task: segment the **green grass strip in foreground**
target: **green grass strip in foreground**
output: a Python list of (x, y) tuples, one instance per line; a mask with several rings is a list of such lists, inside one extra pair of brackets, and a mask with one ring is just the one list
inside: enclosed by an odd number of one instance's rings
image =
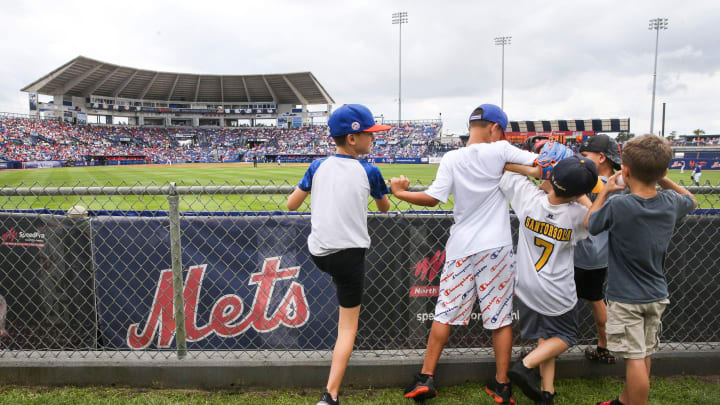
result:
[[(151, 390), (95, 387), (91, 388), (46, 388), (0, 387), (0, 404), (102, 404), (106, 405), (125, 404), (221, 404), (266, 405), (301, 404), (314, 405), (319, 398), (320, 390), (310, 389), (287, 391), (283, 390), (261, 391), (233, 391)], [(653, 378), (648, 405), (700, 404), (720, 404), (720, 376), (702, 377)], [(622, 388), (622, 380), (615, 378), (596, 378), (592, 379), (564, 379), (556, 382), (557, 395), (555, 399), (555, 405), (578, 404), (593, 404), (598, 401), (615, 398)], [(425, 403), (430, 405), (463, 404), (469, 403), (490, 405), (495, 403), (483, 392), (484, 384), (468, 383), (460, 386), (441, 388), (439, 397)], [(402, 388), (371, 390), (346, 390), (340, 401), (345, 404), (366, 404), (375, 405), (414, 404), (409, 400), (402, 399)], [(517, 405), (533, 404), (522, 393), (516, 392), (515, 397)]]

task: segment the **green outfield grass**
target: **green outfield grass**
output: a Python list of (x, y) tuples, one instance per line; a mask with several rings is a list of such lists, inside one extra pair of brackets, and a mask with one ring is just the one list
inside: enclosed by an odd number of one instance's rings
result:
[[(134, 166), (88, 167), (0, 171), (0, 187), (52, 186), (133, 186), (162, 185), (172, 182), (182, 185), (294, 185), (302, 178), (307, 166), (277, 166), (273, 164), (260, 165), (257, 169), (247, 165), (228, 164), (208, 165), (189, 165), (159, 166)], [(114, 197), (92, 196), (63, 196), (59, 197), (3, 197), (0, 201), (0, 209), (33, 208), (65, 209), (78, 204), (90, 209), (125, 210), (167, 210), (167, 199), (163, 196), (118, 196)], [(268, 211), (285, 210), (286, 195), (221, 195), (217, 196), (182, 196), (180, 210), (185, 211)], [(412, 184), (429, 185), (435, 176), (438, 165), (379, 165), (386, 179), (402, 174), (410, 178)], [(720, 208), (720, 195), (698, 195), (701, 208)], [(702, 184), (720, 185), (720, 171), (703, 171)], [(670, 172), (671, 178), (686, 185), (690, 184), (690, 171), (680, 174), (678, 169)], [(422, 207), (413, 206), (393, 198), (393, 210), (426, 209)], [(432, 209), (452, 209), (452, 201)], [(307, 211), (310, 206), (306, 203), (300, 211)]]
[[(0, 404), (103, 404), (108, 405), (131, 404), (164, 404), (291, 405), (314, 405), (319, 398), (319, 389), (290, 390), (217, 392), (188, 390), (147, 390), (112, 388), (46, 388), (0, 387)], [(720, 404), (720, 380), (718, 376), (704, 377), (653, 378), (648, 405), (709, 404)], [(598, 401), (615, 398), (622, 389), (622, 381), (616, 378), (595, 378), (591, 379), (563, 379), (556, 381), (555, 387), (558, 394), (553, 402), (557, 405), (593, 404)], [(439, 397), (425, 402), (431, 405), (468, 404), (495, 404), (484, 392), (484, 384), (469, 383), (458, 386), (441, 388)], [(414, 404), (414, 401), (402, 399), (402, 388), (389, 389), (345, 390), (341, 403), (380, 405)], [(519, 392), (515, 395), (516, 405), (529, 405), (534, 403)]]

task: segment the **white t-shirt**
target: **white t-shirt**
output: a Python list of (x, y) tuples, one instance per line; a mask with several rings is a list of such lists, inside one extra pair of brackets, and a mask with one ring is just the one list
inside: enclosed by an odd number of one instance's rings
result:
[(308, 245), (310, 253), (316, 256), (325, 256), (343, 249), (354, 248), (368, 248), (371, 243), (367, 227), (368, 197), (371, 196), (375, 199), (380, 199), (389, 192), (378, 166), (353, 158), (352, 156), (336, 154), (332, 156), (313, 161), (298, 186), (301, 190), (311, 192), (311, 233), (308, 238)]
[(512, 207), (519, 219), (519, 234), (516, 258), (517, 262), (517, 281), (515, 285), (515, 293), (522, 302), (536, 312), (550, 316), (562, 315), (575, 307), (577, 300), (574, 278), (574, 247), (579, 241), (588, 237), (589, 233), (583, 224), (588, 209), (575, 201), (565, 204), (554, 205), (549, 202), (547, 195), (525, 176), (507, 171), (500, 183), (500, 187), (511, 202)]
[(446, 245), (446, 260), (460, 259), (481, 251), (512, 244), (507, 198), (503, 195), (498, 186), (506, 163), (514, 163), (531, 165), (537, 156), (533, 153), (521, 150), (511, 145), (506, 140), (490, 143), (473, 144), (447, 153), (443, 156), (434, 181), (424, 193), (446, 204), (449, 194), (454, 194), (454, 207), (453, 211), (454, 223), (450, 230), (450, 236)]

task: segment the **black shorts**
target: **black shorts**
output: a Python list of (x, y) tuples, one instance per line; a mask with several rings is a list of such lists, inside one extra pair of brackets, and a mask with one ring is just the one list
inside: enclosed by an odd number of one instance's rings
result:
[(582, 269), (575, 267), (574, 275), (577, 293), (577, 297), (589, 301), (599, 301), (605, 299), (604, 286), (607, 274), (607, 268), (588, 270)]
[(361, 304), (364, 288), (365, 262), (365, 254), (367, 249), (363, 248), (350, 248), (325, 256), (310, 256), (319, 269), (332, 276), (333, 283), (336, 285), (338, 301), (341, 307), (352, 308)]
[(519, 312), (519, 320), (520, 334), (521, 338), (529, 340), (546, 339), (554, 337), (562, 339), (568, 346), (574, 346), (577, 342), (577, 323), (576, 308), (557, 316), (550, 316), (541, 314), (533, 310), (527, 306), (518, 298), (516, 301)]

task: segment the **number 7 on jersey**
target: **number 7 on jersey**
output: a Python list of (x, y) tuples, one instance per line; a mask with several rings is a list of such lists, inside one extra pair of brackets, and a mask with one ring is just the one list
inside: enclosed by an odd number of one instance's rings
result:
[(534, 240), (534, 244), (539, 247), (542, 247), (543, 249), (542, 253), (539, 259), (535, 264), (536, 271), (539, 272), (547, 263), (549, 258), (552, 253), (554, 248), (554, 244), (543, 239), (535, 236)]

